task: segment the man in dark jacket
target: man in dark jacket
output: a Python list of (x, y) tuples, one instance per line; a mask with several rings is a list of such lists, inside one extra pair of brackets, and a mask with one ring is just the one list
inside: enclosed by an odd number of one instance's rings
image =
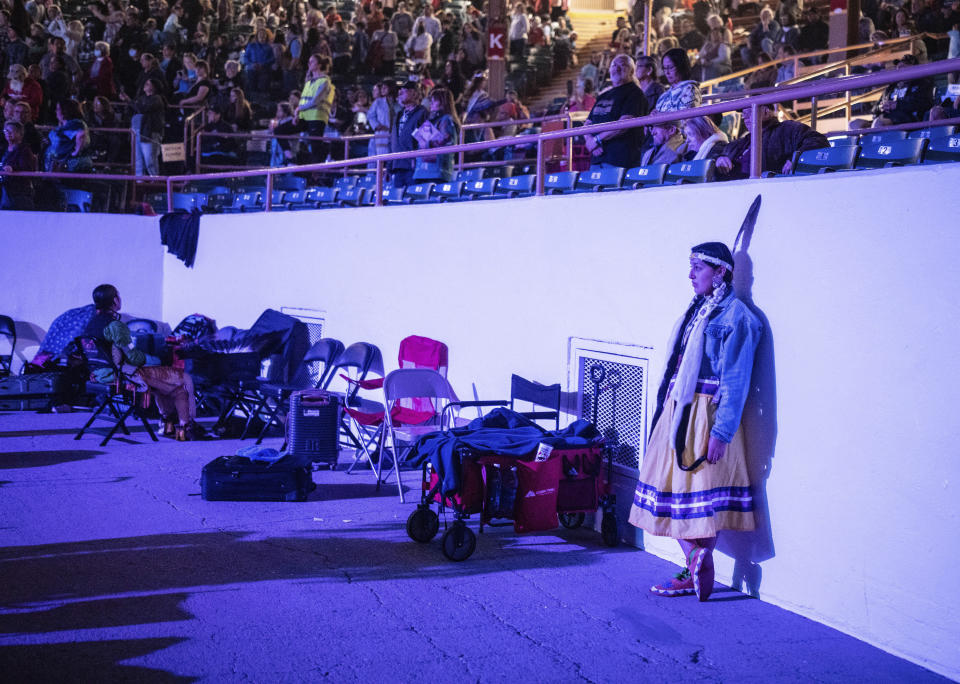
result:
[[(759, 106), (762, 130), (762, 171), (789, 174), (793, 171), (792, 158), (795, 153), (829, 146), (826, 137), (804, 124), (790, 120), (779, 122), (768, 106)], [(750, 159), (751, 137), (749, 133), (718, 149), (714, 156), (717, 171), (724, 180), (742, 179), (750, 177)], [(748, 132), (752, 123), (752, 111), (750, 107), (743, 109), (743, 121)]]
[[(0, 171), (37, 171), (37, 159), (28, 146), (23, 143), (23, 127), (18, 121), (6, 121), (3, 131), (7, 144), (7, 150), (0, 161)], [(2, 178), (0, 202), (0, 209), (30, 210), (34, 208), (32, 183), (30, 178), (18, 178), (6, 176)]]
[[(886, 126), (921, 121), (934, 104), (933, 99), (934, 86), (932, 80), (925, 79), (903, 80), (888, 85), (873, 111), (874, 117), (873, 126)], [(918, 64), (917, 58), (911, 53), (894, 62), (896, 68), (914, 66)]]
[[(413, 134), (423, 123), (427, 116), (427, 110), (420, 104), (421, 96), (419, 84), (414, 81), (407, 81), (400, 86), (397, 101), (401, 108), (399, 113), (395, 116), (391, 134), (390, 152), (410, 151), (418, 149)], [(414, 168), (414, 159), (409, 159), (393, 161), (390, 165), (394, 186), (406, 186), (411, 182)]]

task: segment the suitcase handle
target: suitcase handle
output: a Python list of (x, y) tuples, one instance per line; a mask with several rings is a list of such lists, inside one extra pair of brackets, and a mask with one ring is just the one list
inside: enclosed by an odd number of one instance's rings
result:
[(300, 395), (300, 405), (303, 407), (312, 407), (327, 406), (332, 403), (333, 397), (329, 394), (323, 393), (325, 394), (304, 394)]

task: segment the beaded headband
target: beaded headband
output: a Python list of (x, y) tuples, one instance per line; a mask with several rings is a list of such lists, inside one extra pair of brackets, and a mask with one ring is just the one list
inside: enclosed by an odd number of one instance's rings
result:
[(719, 258), (699, 252), (695, 252), (691, 254), (691, 259), (698, 259), (704, 262), (712, 264), (716, 266), (722, 266), (733, 272), (733, 265)]

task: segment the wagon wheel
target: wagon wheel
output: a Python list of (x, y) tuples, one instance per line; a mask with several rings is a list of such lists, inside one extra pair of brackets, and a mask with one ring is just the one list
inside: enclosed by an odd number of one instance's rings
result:
[(442, 540), (442, 550), (445, 557), (452, 561), (463, 561), (470, 557), (476, 548), (477, 539), (475, 534), (461, 521), (456, 521), (444, 534)]
[(610, 511), (603, 514), (601, 526), (601, 533), (603, 541), (608, 547), (615, 547), (619, 545), (619, 533), (616, 515)]
[(577, 513), (559, 513), (558, 515), (560, 524), (565, 528), (570, 529), (575, 529), (580, 527), (583, 523), (585, 519), (585, 515), (582, 511)]
[(435, 537), (439, 529), (439, 519), (437, 514), (427, 506), (422, 507), (418, 506), (409, 516), (406, 523), (406, 530), (409, 537), (415, 541), (422, 543), (428, 543)]

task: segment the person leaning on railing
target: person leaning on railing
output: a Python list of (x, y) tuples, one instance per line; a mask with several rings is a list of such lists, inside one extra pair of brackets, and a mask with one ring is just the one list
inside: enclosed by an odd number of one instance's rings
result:
[(81, 113), (79, 104), (73, 100), (64, 100), (56, 105), (56, 116), (60, 124), (49, 132), (50, 143), (45, 152), (44, 172), (64, 171), (71, 173), (87, 173), (92, 171), (92, 161), (89, 155), (90, 134)]
[[(609, 68), (609, 76), (613, 87), (609, 88), (598, 96), (585, 125), (605, 123), (643, 116), (648, 113), (646, 97), (634, 78), (636, 68), (632, 58), (623, 54), (614, 56)], [(644, 136), (642, 126), (628, 129), (602, 132), (595, 135), (584, 134), (586, 147), (591, 152), (591, 165), (603, 165), (627, 168), (635, 165), (639, 158), (641, 144)]]
[[(762, 155), (761, 171), (766, 172), (789, 174), (793, 171), (792, 159), (795, 153), (829, 147), (829, 143), (825, 136), (806, 125), (796, 121), (787, 120), (780, 123), (768, 105), (760, 105), (758, 109), (762, 127), (761, 146)], [(748, 133), (720, 148), (714, 148), (710, 156), (715, 159), (717, 172), (723, 180), (741, 179), (750, 177), (751, 149), (751, 135)], [(750, 131), (752, 123), (752, 106), (747, 106), (742, 110), (743, 122), (746, 131)]]
[[(425, 122), (413, 134), (417, 141), (419, 149), (429, 149), (458, 144), (460, 124), (452, 94), (448, 89), (440, 87), (433, 89), (428, 98), (428, 114)], [(413, 180), (420, 182), (450, 182), (453, 177), (453, 154), (440, 154), (430, 157), (420, 157), (416, 159)]]

